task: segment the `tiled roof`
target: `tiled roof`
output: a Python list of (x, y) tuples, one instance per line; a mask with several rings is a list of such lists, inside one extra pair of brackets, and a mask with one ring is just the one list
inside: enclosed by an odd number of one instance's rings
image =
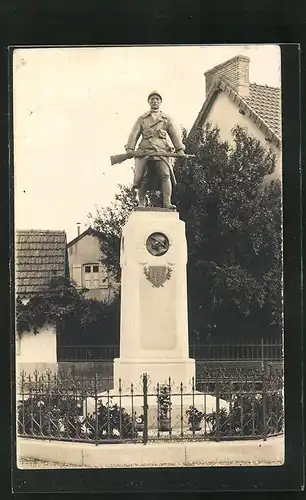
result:
[(274, 87), (270, 87), (266, 85), (259, 85), (255, 83), (251, 83), (249, 89), (249, 98), (243, 98), (246, 102), (273, 131), (281, 139), (281, 89)]
[(32, 295), (38, 292), (49, 283), (50, 279), (54, 277), (65, 277), (67, 271), (66, 248), (66, 233), (63, 231), (39, 230), (17, 230), (15, 238), (15, 289), (17, 295)]

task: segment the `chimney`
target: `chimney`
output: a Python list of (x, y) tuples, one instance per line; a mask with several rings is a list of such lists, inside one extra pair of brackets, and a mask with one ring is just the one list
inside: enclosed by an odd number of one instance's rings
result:
[(249, 72), (250, 58), (242, 55), (238, 55), (224, 62), (205, 72), (206, 92), (206, 98), (212, 85), (214, 81), (220, 77), (222, 77), (227, 80), (236, 91), (243, 99), (249, 97)]
[(77, 236), (81, 235), (80, 234), (80, 224), (78, 221), (77, 226)]

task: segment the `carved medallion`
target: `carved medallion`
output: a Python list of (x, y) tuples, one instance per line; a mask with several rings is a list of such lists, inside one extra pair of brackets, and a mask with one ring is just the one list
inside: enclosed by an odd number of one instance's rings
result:
[(170, 267), (164, 266), (149, 266), (148, 268), (144, 266), (144, 273), (148, 280), (152, 283), (154, 287), (163, 287), (163, 285), (165, 281), (170, 279), (171, 277), (172, 270)]
[(154, 256), (161, 256), (165, 254), (168, 250), (169, 248), (169, 241), (166, 235), (162, 234), (164, 233), (155, 232), (150, 235), (147, 240), (146, 245), (147, 250)]

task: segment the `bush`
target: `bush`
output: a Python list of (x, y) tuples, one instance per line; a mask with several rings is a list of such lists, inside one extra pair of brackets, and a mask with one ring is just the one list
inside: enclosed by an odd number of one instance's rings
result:
[(135, 425), (131, 416), (126, 412), (124, 408), (120, 407), (116, 404), (109, 404), (103, 405), (101, 402), (98, 406), (97, 413), (90, 415), (86, 421), (86, 425), (88, 429), (88, 437), (95, 440), (96, 434), (96, 427), (97, 429), (97, 439), (114, 439), (125, 438), (125, 439), (137, 437), (137, 434), (135, 430)]
[(17, 427), (19, 435), (68, 439), (87, 439), (91, 440), (100, 439), (105, 439), (132, 438), (138, 436), (137, 435), (132, 417), (122, 408), (117, 405), (103, 405), (101, 402), (98, 406), (97, 415), (94, 413), (86, 417), (83, 416), (83, 401), (80, 397), (76, 397), (71, 395), (64, 395), (59, 394), (30, 395), (27, 400), (18, 403), (17, 409), (18, 421)]
[(158, 389), (157, 393), (158, 415), (158, 419), (168, 419), (169, 417), (169, 413), (171, 406), (171, 402), (170, 389), (168, 385), (166, 384), (162, 384)]
[(18, 403), (17, 407), (18, 423), (17, 427), (19, 434), (24, 435), (50, 437), (60, 437), (75, 438), (80, 437), (84, 432), (84, 428), (82, 428), (82, 401), (78, 398), (69, 395), (51, 394), (39, 395), (35, 394), (29, 396), (27, 400)]
[(283, 403), (281, 393), (270, 393), (265, 398), (262, 394), (246, 395), (235, 394), (231, 401), (229, 411), (222, 407), (219, 412), (213, 412), (205, 416), (205, 420), (210, 429), (208, 433), (211, 438), (221, 437), (220, 439), (228, 437), (258, 437), (266, 433), (270, 435), (283, 431)]

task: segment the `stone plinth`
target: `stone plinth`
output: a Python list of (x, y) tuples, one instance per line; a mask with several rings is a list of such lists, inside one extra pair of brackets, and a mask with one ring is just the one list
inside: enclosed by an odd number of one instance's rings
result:
[[(185, 411), (190, 407), (194, 407), (198, 410), (206, 414), (216, 411), (216, 399), (214, 396), (198, 392), (180, 395), (179, 391), (175, 391), (171, 396), (171, 427), (180, 429), (182, 420), (184, 429), (188, 427), (188, 417)], [(143, 410), (144, 402), (143, 395), (140, 388), (138, 387), (132, 397), (129, 391), (123, 391), (119, 397), (117, 389), (99, 394), (99, 401), (106, 406), (109, 404), (123, 407), (128, 414), (136, 416), (143, 415)], [(152, 393), (149, 387), (147, 400), (148, 410), (148, 427), (152, 429), (156, 429), (158, 425), (158, 406), (156, 394)], [(95, 398), (87, 398), (86, 407), (83, 414), (92, 414), (95, 410)], [(219, 399), (219, 407), (229, 410), (229, 402)]]
[(141, 375), (145, 372), (149, 375), (151, 384), (164, 383), (171, 377), (176, 384), (182, 383), (187, 386), (195, 374), (195, 361), (189, 358), (188, 341), (187, 286), (186, 270), (187, 258), (187, 248), (184, 222), (180, 220), (177, 211), (162, 209), (140, 209), (133, 211), (123, 231), (121, 245), (121, 314), (120, 337), (120, 357), (114, 360), (114, 384), (121, 378), (125, 385), (132, 383), (138, 386)]

